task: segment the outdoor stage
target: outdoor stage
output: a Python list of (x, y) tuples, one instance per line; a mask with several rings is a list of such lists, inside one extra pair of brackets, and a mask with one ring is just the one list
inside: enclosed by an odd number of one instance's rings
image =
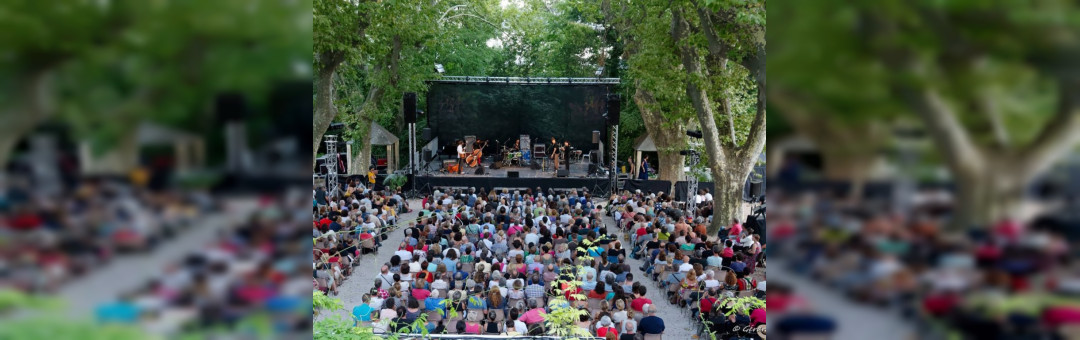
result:
[[(567, 177), (556, 177), (556, 173), (551, 168), (551, 161), (547, 161), (547, 169), (535, 169), (531, 166), (522, 166), (516, 165), (502, 166), (497, 169), (492, 169), (493, 158), (488, 158), (483, 161), (484, 167), (484, 174), (476, 174), (476, 167), (464, 167), (461, 174), (447, 172), (445, 164), (440, 160), (427, 168), (415, 177), (411, 184), (417, 190), (422, 193), (429, 193), (437, 189), (453, 188), (458, 189), (474, 188), (478, 190), (482, 188), (489, 190), (493, 189), (524, 190), (531, 188), (535, 191), (538, 187), (545, 191), (551, 189), (556, 191), (577, 190), (585, 189), (594, 194), (605, 194), (609, 191), (610, 179), (605, 175), (589, 174), (589, 164), (588, 160), (572, 162)], [(559, 169), (567, 169), (564, 165)], [(439, 165), (437, 170), (434, 164)], [(510, 176), (516, 173), (516, 177)]]

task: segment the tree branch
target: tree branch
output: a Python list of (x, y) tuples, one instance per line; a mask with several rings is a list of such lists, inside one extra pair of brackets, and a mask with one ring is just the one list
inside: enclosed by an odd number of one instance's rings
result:
[(1059, 96), (1057, 112), (1038, 134), (1036, 138), (1019, 153), (1020, 159), (1019, 163), (1024, 165), (1023, 176), (1031, 176), (1043, 171), (1051, 165), (1056, 158), (1067, 152), (1080, 141), (1080, 80), (1059, 80)]

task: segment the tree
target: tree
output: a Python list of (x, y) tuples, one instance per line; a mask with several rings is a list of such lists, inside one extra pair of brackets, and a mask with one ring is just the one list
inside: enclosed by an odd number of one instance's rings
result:
[(371, 11), (377, 6), (376, 1), (315, 0), (313, 6), (313, 51), (314, 55), (313, 64), (315, 72), (315, 90), (313, 121), (313, 157), (316, 156), (323, 134), (338, 114), (334, 86), (335, 74), (339, 66), (347, 60), (362, 58), (359, 54), (361, 45), (364, 41), (366, 31), (371, 23)]
[[(663, 2), (659, 1), (614, 2), (612, 8), (626, 17), (629, 24), (624, 36), (639, 42), (641, 50), (628, 56), (628, 61), (634, 71), (644, 79), (652, 79), (641, 84), (657, 96), (678, 103), (690, 102), (689, 106), (673, 105), (671, 110), (663, 111), (667, 122), (694, 117), (702, 130), (706, 152), (704, 156), (716, 187), (714, 219), (709, 232), (714, 232), (733, 219), (740, 218), (743, 186), (764, 147), (765, 139), (765, 77), (764, 2), (690, 1)], [(678, 88), (682, 95), (670, 90)], [(628, 43), (628, 51), (635, 49)]]
[[(58, 112), (79, 138), (91, 142), (97, 152), (112, 150), (117, 157), (109, 164), (119, 171), (126, 171), (136, 166), (138, 153), (136, 135), (139, 122), (148, 121), (198, 131), (209, 130), (215, 120), (211, 110), (206, 110), (215, 95), (226, 91), (246, 94), (250, 98), (264, 98), (275, 82), (297, 77), (293, 65), (309, 56), (303, 50), (310, 42), (304, 33), (311, 25), (304, 19), (306, 2), (232, 2), (228, 4), (171, 2), (156, 4), (139, 3), (127, 9), (139, 13), (122, 34), (150, 38), (122, 39), (94, 48), (64, 68), (56, 88), (60, 101)], [(192, 21), (200, 24), (184, 29)]]
[(55, 78), (61, 67), (92, 49), (102, 41), (106, 41), (127, 26), (120, 3), (114, 6), (100, 6), (92, 2), (77, 2), (58, 4), (28, 0), (4, 1), (0, 6), (0, 13), (5, 13), (6, 20), (0, 20), (0, 42), (11, 55), (3, 60), (0, 68), (7, 76), (0, 82), (4, 95), (0, 95), (4, 108), (0, 116), (0, 165), (7, 164), (16, 143), (40, 123), (53, 115), (56, 108)]
[(0, 163), (6, 163), (16, 142), (44, 120), (61, 117), (79, 139), (93, 141), (99, 152), (119, 145), (126, 150), (128, 163), (134, 163), (134, 125), (143, 120), (195, 128), (208, 128), (205, 108), (214, 94), (224, 90), (241, 90), (250, 94), (264, 93), (273, 81), (291, 77), (295, 62), (308, 56), (302, 51), (310, 42), (304, 34), (311, 24), (305, 18), (306, 1), (280, 2), (243, 1), (224, 3), (209, 1), (182, 2), (178, 1), (143, 2), (138, 1), (84, 2), (55, 4), (32, 1), (11, 1), (0, 4), (0, 11), (18, 16), (2, 22), (0, 40), (13, 53), (0, 68), (16, 76), (4, 78), (7, 112), (0, 116)]
[[(889, 70), (881, 80), (888, 92), (887, 100), (903, 107), (922, 123), (937, 146), (957, 184), (957, 210), (953, 224), (958, 227), (983, 226), (1005, 217), (1017, 217), (1019, 202), (1028, 183), (1080, 140), (1080, 82), (1076, 60), (1080, 60), (1080, 25), (1077, 20), (1077, 4), (1069, 2), (1037, 3), (917, 2), (890, 1), (869, 6), (844, 2), (817, 3), (818, 9), (801, 8), (793, 20), (807, 26), (831, 21), (838, 25), (836, 40), (852, 40), (860, 43), (831, 51), (832, 57)], [(805, 75), (837, 80), (837, 76), (808, 68)], [(807, 10), (820, 15), (809, 15), (801, 10)]]

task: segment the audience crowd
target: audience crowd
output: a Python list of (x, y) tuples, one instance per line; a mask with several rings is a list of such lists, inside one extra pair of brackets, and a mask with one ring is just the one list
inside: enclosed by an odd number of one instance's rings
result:
[(152, 251), (163, 241), (172, 237), (190, 225), (193, 219), (214, 208), (214, 204), (208, 195), (174, 189), (151, 191), (124, 181), (103, 179), (83, 179), (72, 190), (56, 194), (38, 190), (30, 183), (17, 177), (9, 177), (0, 187), (0, 289), (13, 289), (30, 293), (54, 293), (65, 283), (101, 267), (123, 253)]
[[(287, 195), (279, 197), (267, 196), (260, 198), (254, 211), (244, 222), (221, 231), (214, 242), (171, 263), (163, 266), (160, 274), (133, 291), (123, 293), (118, 300), (98, 306), (96, 313), (98, 321), (136, 324), (157, 334), (182, 334), (188, 330), (224, 328), (233, 329), (257, 316), (267, 316), (273, 331), (279, 334), (302, 331), (311, 327), (310, 312), (310, 283), (306, 278), (306, 269), (303, 261), (308, 250), (301, 241), (307, 239), (306, 232), (302, 227), (310, 216), (304, 212), (308, 196), (301, 191), (295, 191)], [(255, 332), (264, 331), (253, 327), (245, 331)]]
[[(948, 225), (948, 209), (941, 209), (940, 199), (915, 200), (916, 205), (903, 213), (897, 213), (888, 200), (873, 200), (851, 203), (831, 196), (808, 193), (801, 195), (778, 195), (782, 209), (776, 211), (770, 238), (794, 271), (802, 273), (858, 302), (896, 309), (919, 326), (921, 334), (957, 335), (972, 339), (1074, 339), (1080, 337), (1080, 305), (1075, 298), (1080, 291), (1080, 267), (1073, 257), (1075, 251), (1061, 234), (1035, 229), (1007, 218), (992, 225), (958, 228)], [(919, 197), (939, 197), (922, 192)]]
[[(372, 327), (376, 333), (419, 332), (421, 326), (434, 333), (529, 335), (546, 334), (554, 326), (544, 321), (562, 308), (586, 309), (575, 324), (579, 332), (612, 339), (654, 338), (665, 332), (664, 316), (657, 315), (658, 303), (674, 304), (687, 315), (711, 324), (699, 323), (699, 331), (711, 331), (723, 338), (764, 338), (764, 247), (755, 231), (736, 222), (713, 238), (705, 233), (712, 212), (712, 199), (701, 193), (689, 207), (665, 195), (624, 192), (604, 199), (592, 197), (586, 190), (543, 191), (539, 188), (521, 191), (449, 190), (422, 198), (417, 220), (393, 222), (399, 212), (408, 210), (400, 195), (390, 195), (350, 185), (340, 197), (327, 197), (324, 191), (315, 189), (313, 234), (316, 238), (316, 288), (333, 295), (341, 281), (347, 279), (356, 255), (378, 248), (386, 233), (402, 230), (404, 242), (384, 246), (393, 252), (360, 304), (351, 309), (358, 325)], [(651, 289), (666, 291), (668, 302), (653, 301), (646, 296)], [(647, 277), (635, 277), (629, 259), (640, 259), (647, 266), (637, 268)], [(734, 297), (757, 297), (759, 302), (748, 306), (735, 304)], [(603, 217), (612, 216), (617, 225), (605, 225)], [(423, 315), (423, 324), (413, 324)]]

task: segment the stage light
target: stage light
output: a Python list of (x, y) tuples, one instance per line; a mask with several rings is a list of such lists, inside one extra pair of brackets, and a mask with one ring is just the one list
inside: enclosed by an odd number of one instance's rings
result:
[(687, 130), (686, 132), (687, 136), (694, 138), (703, 138), (703, 135), (701, 130)]
[(600, 77), (603, 73), (604, 68), (602, 65), (600, 68), (599, 66), (595, 72), (595, 75), (598, 77)]
[(441, 75), (445, 73), (445, 70), (442, 64), (437, 63), (433, 66), (435, 66), (435, 70)]

